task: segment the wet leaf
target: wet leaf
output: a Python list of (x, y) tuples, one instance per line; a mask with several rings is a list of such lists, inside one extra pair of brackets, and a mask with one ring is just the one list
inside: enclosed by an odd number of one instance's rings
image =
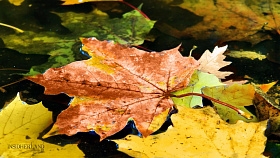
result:
[(74, 32), (79, 32), (81, 37), (95, 37), (100, 40), (112, 40), (116, 42), (121, 44), (134, 45), (140, 45), (145, 41), (146, 37), (149, 32), (153, 27), (155, 23), (155, 21), (150, 20), (146, 18), (136, 10), (131, 11), (124, 14), (122, 18), (116, 18), (110, 19), (107, 14), (97, 10), (92, 11), (94, 12), (88, 13), (75, 13), (71, 12), (63, 13), (55, 13), (62, 17), (63, 25), (69, 29)]
[(222, 47), (218, 47), (216, 46), (213, 51), (212, 53), (208, 50), (205, 51), (198, 61), (200, 62), (200, 65), (199, 70), (212, 74), (213, 74), (218, 77), (218, 78), (223, 79), (227, 76), (234, 73), (231, 72), (222, 72), (218, 70), (232, 63), (224, 60), (226, 56), (222, 54), (226, 51), (227, 47), (227, 46)]
[(83, 154), (78, 148), (76, 144), (73, 144), (62, 147), (57, 145), (50, 144), (38, 139), (40, 133), (52, 123), (52, 114), (40, 103), (33, 105), (29, 105), (20, 100), (19, 93), (16, 98), (6, 107), (0, 112), (0, 155), (6, 157), (34, 157), (38, 156), (42, 157), (59, 156), (57, 155), (64, 156), (83, 156)]
[[(275, 82), (272, 82), (272, 83), (261, 85), (260, 84), (258, 89), (256, 86), (256, 92), (254, 96), (253, 102), (256, 108), (256, 113), (260, 121), (264, 120), (269, 119), (271, 124), (270, 132), (275, 133), (280, 133), (280, 106), (275, 103), (275, 100), (272, 99), (272, 97), (265, 93)], [(262, 90), (263, 88), (264, 90), (264, 91)]]
[(82, 39), (84, 51), (88, 52), (91, 58), (87, 60), (74, 62), (63, 67), (50, 69), (43, 74), (28, 79), (44, 86), (46, 94), (54, 94), (65, 93), (74, 98), (69, 108), (64, 111), (59, 115), (55, 124), (47, 136), (58, 134), (63, 134), (72, 135), (78, 132), (87, 132), (93, 130), (103, 139), (118, 132), (123, 129), (129, 118), (133, 119), (137, 128), (143, 136), (147, 136), (157, 130), (165, 120), (169, 112), (174, 105), (169, 95), (173, 92), (181, 89), (187, 86), (194, 71), (200, 65), (193, 57), (182, 57), (178, 50), (179, 47), (161, 52), (147, 52), (134, 48), (130, 48), (111, 42), (103, 41), (99, 41), (93, 38)]
[(154, 135), (151, 135), (146, 138), (141, 138), (134, 135), (128, 135), (123, 139), (114, 141), (119, 144), (119, 150), (128, 154), (133, 157), (182, 157), (182, 155), (185, 157), (209, 158), (216, 157), (230, 158), (235, 157), (264, 157), (262, 153), (265, 147), (266, 138), (264, 134), (267, 125), (267, 121), (255, 123), (246, 123), (242, 121), (239, 121), (235, 124), (227, 124), (218, 116), (212, 108), (194, 109), (178, 106), (179, 113), (171, 116), (174, 127), (170, 126), (166, 132)]
[[(224, 85), (224, 84), (220, 82), (220, 81), (215, 75), (199, 71), (195, 71), (192, 76), (190, 81), (187, 87), (181, 90), (175, 92), (172, 94), (177, 95), (186, 94), (191, 92), (194, 93), (198, 93), (202, 94), (201, 89), (206, 86), (210, 87)], [(172, 99), (176, 105), (186, 106), (187, 107), (191, 107), (191, 108), (197, 105), (202, 107), (203, 106), (202, 102), (202, 98), (199, 96), (188, 96), (180, 98), (172, 97)]]
[(3, 109), (2, 109), (0, 117), (1, 117), (0, 131), (1, 139), (1, 152), (2, 152), (7, 149), (9, 143), (14, 143), (16, 142), (21, 143), (21, 141), (25, 141), (25, 137), (27, 136), (33, 139), (37, 138), (39, 133), (41, 132), (52, 123), (51, 112), (50, 112), (45, 108), (44, 108), (42, 104), (30, 105), (28, 105), (20, 100), (19, 93), (16, 98), (7, 106)]
[(19, 36), (18, 34), (12, 34), (3, 36), (2, 38), (7, 48), (16, 48), (16, 50), (24, 54), (38, 54), (51, 55), (46, 63), (32, 67), (27, 75), (34, 75), (42, 73), (49, 68), (54, 67), (60, 67), (80, 59), (76, 56), (81, 56), (80, 48), (75, 39), (79, 37), (94, 37), (105, 40), (113, 40), (123, 44), (134, 45), (138, 45), (142, 44), (150, 30), (153, 28), (155, 21), (149, 20), (144, 17), (138, 12), (134, 10), (123, 15), (123, 18), (118, 18), (110, 19), (107, 14), (96, 9), (88, 13), (76, 13), (72, 12), (60, 13), (55, 13), (61, 17), (62, 23), (65, 27), (71, 31), (71, 34), (67, 34), (59, 35), (52, 32), (45, 32), (41, 31), (39, 32), (27, 31)]
[(234, 58), (245, 58), (253, 60), (257, 59), (260, 60), (266, 59), (266, 55), (261, 54), (253, 51), (230, 51), (230, 53), (226, 55)]
[(194, 1), (184, 0), (184, 2), (178, 5), (178, 6), (191, 12), (198, 16), (202, 17), (203, 20), (181, 31), (170, 26), (166, 26), (161, 30), (167, 30), (168, 33), (179, 38), (193, 37), (197, 39), (215, 39), (225, 41), (245, 41), (250, 42), (254, 44), (258, 43), (267, 39), (271, 39), (271, 37), (265, 33), (261, 32), (262, 29), (267, 30), (272, 30), (275, 32), (279, 32), (279, 24), (276, 22), (279, 21), (279, 6), (275, 0), (270, 1), (264, 0), (250, 0), (252, 1), (237, 0), (233, 1), (229, 0), (203, 1)]
[[(266, 93), (277, 81), (276, 82), (272, 82), (267, 84), (257, 85), (256, 84), (255, 90), (256, 92), (253, 99), (253, 102), (256, 108), (256, 112), (259, 119), (260, 121), (265, 120), (270, 118), (274, 120), (275, 118), (273, 117), (278, 117), (280, 112), (280, 107), (275, 102), (275, 100), (271, 100), (273, 99), (267, 94)], [(278, 123), (279, 125), (280, 123), (280, 122)]]
[(239, 120), (242, 120), (246, 122), (254, 122), (258, 121), (258, 118), (245, 108), (244, 106), (248, 106), (253, 105), (253, 100), (255, 93), (255, 89), (253, 85), (247, 84), (243, 85), (239, 84), (233, 84), (231, 85), (220, 86), (214, 87), (206, 87), (202, 89), (203, 94), (227, 103), (253, 116), (253, 118), (249, 120), (238, 114), (238, 113), (231, 109), (225, 106), (219, 104), (215, 102), (213, 102), (214, 105), (217, 110), (218, 114), (220, 115), (222, 119), (230, 123), (235, 123)]

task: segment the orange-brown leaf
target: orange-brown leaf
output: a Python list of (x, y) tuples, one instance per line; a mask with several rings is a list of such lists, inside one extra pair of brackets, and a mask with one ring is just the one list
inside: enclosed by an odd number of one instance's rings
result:
[(147, 136), (156, 130), (161, 126), (159, 118), (166, 119), (162, 116), (156, 117), (163, 113), (167, 116), (166, 110), (170, 110), (173, 106), (173, 103), (169, 96), (170, 93), (183, 88), (188, 85), (191, 76), (195, 69), (199, 66), (199, 62), (190, 57), (182, 57), (178, 50), (179, 47), (161, 52), (147, 52), (133, 48), (128, 48), (111, 42), (103, 41), (99, 41), (93, 38), (81, 39), (83, 44), (83, 50), (87, 51), (92, 58), (84, 61), (78, 61), (60, 68), (54, 68), (50, 69), (43, 74), (35, 77), (31, 77), (28, 79), (45, 86), (45, 94), (55, 94), (64, 93), (75, 97), (69, 108), (64, 111), (59, 115), (55, 124), (53, 134), (63, 134), (72, 135), (78, 132), (85, 132), (93, 130), (100, 135), (102, 139), (114, 134), (122, 129), (126, 124), (128, 119), (131, 118), (135, 121), (137, 129), (141, 132), (143, 136)]

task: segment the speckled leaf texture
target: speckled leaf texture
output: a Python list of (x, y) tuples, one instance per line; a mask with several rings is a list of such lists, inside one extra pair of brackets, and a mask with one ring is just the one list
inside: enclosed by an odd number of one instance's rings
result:
[(125, 127), (128, 119), (133, 118), (137, 128), (144, 137), (149, 135), (158, 129), (165, 120), (169, 112), (173, 107), (174, 104), (170, 97), (170, 93), (181, 89), (187, 86), (194, 71), (199, 66), (199, 62), (191, 57), (183, 57), (178, 50), (179, 47), (173, 49), (160, 52), (148, 52), (133, 48), (129, 48), (112, 42), (104, 41), (99, 41), (94, 38), (82, 38), (83, 50), (88, 52), (91, 58), (87, 60), (74, 62), (63, 67), (59, 68), (51, 68), (43, 74), (28, 79), (42, 85), (45, 87), (45, 94), (54, 94), (65, 93), (74, 98), (70, 106), (59, 115), (52, 129), (45, 137), (60, 134), (73, 135), (79, 132), (85, 132), (93, 130), (100, 135), (101, 140), (116, 133)]

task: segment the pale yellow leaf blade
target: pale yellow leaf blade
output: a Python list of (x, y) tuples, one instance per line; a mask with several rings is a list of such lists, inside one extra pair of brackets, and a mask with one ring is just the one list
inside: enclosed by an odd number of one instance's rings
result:
[(218, 70), (232, 63), (228, 61), (224, 61), (224, 60), (226, 56), (222, 54), (226, 51), (227, 48), (227, 44), (226, 46), (220, 47), (215, 47), (212, 53), (208, 50), (207, 50), (203, 53), (201, 57), (198, 61), (200, 62), (199, 70), (201, 70), (201, 71), (216, 75), (218, 78), (223, 79), (227, 76), (233, 73), (231, 72), (224, 71), (220, 71)]

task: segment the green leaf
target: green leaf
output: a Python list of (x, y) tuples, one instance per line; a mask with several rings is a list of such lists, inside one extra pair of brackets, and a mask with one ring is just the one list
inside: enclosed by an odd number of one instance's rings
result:
[[(194, 72), (192, 76), (188, 86), (185, 88), (179, 91), (174, 92), (173, 94), (175, 95), (179, 95), (188, 93), (192, 92), (193, 93), (198, 93), (202, 94), (201, 89), (206, 86), (212, 87), (215, 86), (224, 85), (224, 84), (220, 82), (220, 81), (215, 75), (207, 73), (202, 72), (197, 70), (197, 71)], [(198, 96), (187, 96), (180, 98), (172, 97), (173, 102), (177, 105), (189, 107), (191, 107), (191, 108), (197, 105), (202, 107), (202, 97)]]
[(153, 27), (155, 23), (155, 21), (150, 20), (146, 18), (136, 10), (131, 11), (124, 14), (122, 18), (115, 18), (111, 19), (107, 14), (99, 10), (96, 9), (89, 13), (77, 13), (71, 12), (61, 13), (57, 13), (61, 18), (63, 22), (62, 24), (80, 37), (94, 37), (100, 40), (112, 40), (118, 43), (128, 45), (139, 45), (143, 43), (147, 35)]
[(102, 40), (113, 40), (118, 43), (132, 45), (138, 45), (142, 44), (150, 30), (152, 29), (155, 22), (147, 19), (141, 15), (138, 11), (134, 10), (123, 15), (123, 18), (115, 18), (111, 19), (107, 14), (96, 9), (88, 13), (77, 13), (71, 12), (57, 13), (60, 17), (64, 26), (71, 31), (71, 33), (62, 35), (47, 31), (36, 32), (30, 31), (26, 31), (22, 34), (13, 34), (7, 35), (2, 38), (7, 48), (14, 48), (21, 53), (26, 54), (34, 54), (51, 55), (45, 64), (34, 66), (27, 75), (35, 75), (39, 73), (42, 73), (49, 68), (60, 67), (81, 59), (77, 57), (82, 53), (79, 50), (79, 45), (75, 46), (79, 37), (95, 37)]
[(239, 120), (242, 120), (246, 122), (256, 122), (258, 121), (257, 117), (253, 115), (250, 111), (249, 111), (243, 106), (248, 106), (253, 105), (253, 100), (255, 92), (255, 89), (253, 85), (247, 84), (243, 85), (239, 84), (231, 84), (233, 85), (228, 85), (213, 87), (206, 87), (202, 89), (203, 94), (204, 94), (211, 97), (223, 102), (227, 103), (253, 116), (253, 118), (249, 120), (240, 115), (235, 111), (225, 106), (212, 101), (216, 109), (216, 110), (222, 119), (230, 123), (235, 123)]
[(153, 27), (155, 23), (156, 22), (148, 19), (147, 19), (141, 14), (136, 10), (133, 10), (133, 11), (123, 14), (123, 18), (119, 19), (120, 18), (108, 19), (96, 19), (98, 20), (92, 22), (91, 24), (92, 30), (88, 32), (82, 34), (82, 36), (89, 37), (95, 37), (100, 40), (112, 40), (118, 43), (127, 45), (141, 45), (144, 41), (146, 37), (146, 36)]

